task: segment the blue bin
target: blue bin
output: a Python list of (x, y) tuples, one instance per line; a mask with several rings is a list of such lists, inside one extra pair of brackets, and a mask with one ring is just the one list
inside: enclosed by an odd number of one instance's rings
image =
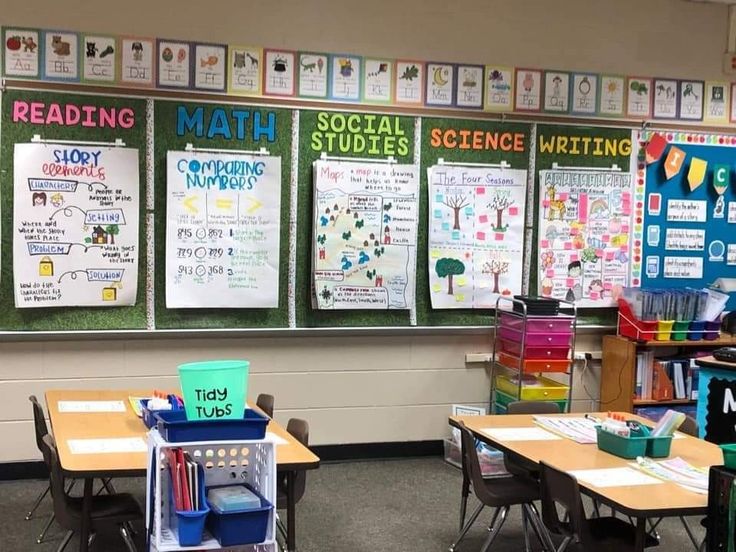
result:
[[(145, 426), (150, 429), (157, 425), (157, 421), (154, 416), (155, 413), (162, 412), (166, 412), (169, 410), (152, 410), (147, 407), (148, 399), (141, 399), (139, 402), (141, 410), (141, 416)], [(172, 406), (172, 410), (180, 410), (179, 402), (174, 395), (169, 395), (169, 402)]]
[(219, 441), (230, 440), (259, 440), (264, 439), (269, 418), (251, 409), (246, 409), (242, 419), (229, 419), (187, 420), (186, 411), (182, 410), (160, 411), (154, 413), (154, 417), (157, 421), (157, 428), (163, 439), (169, 442)]
[(256, 508), (223, 512), (214, 505), (210, 504), (211, 512), (207, 520), (207, 528), (223, 547), (260, 543), (266, 540), (271, 513), (274, 506), (257, 491), (250, 486), (245, 486), (258, 496), (261, 502), (261, 508)]
[[(200, 509), (195, 511), (186, 511), (174, 510), (177, 520), (177, 529), (179, 544), (181, 546), (196, 546), (201, 543), (206, 519), (210, 513), (210, 509), (206, 500), (206, 495), (204, 489), (204, 485), (200, 485), (199, 501), (200, 505)], [(198, 471), (200, 481), (204, 482), (204, 471), (202, 466), (198, 464)], [(170, 498), (173, 510), (174, 501), (173, 492), (173, 480), (170, 483)]]

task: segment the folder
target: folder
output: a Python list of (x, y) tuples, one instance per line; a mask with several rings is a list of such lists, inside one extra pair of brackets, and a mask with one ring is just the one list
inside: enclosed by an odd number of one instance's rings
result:
[(659, 361), (654, 364), (652, 387), (652, 399), (659, 401), (671, 400), (673, 397), (673, 385), (665, 370), (667, 363), (665, 362)]
[(180, 480), (183, 510), (190, 511), (192, 510), (189, 490), (187, 479), (187, 473), (186, 464), (184, 458), (183, 450), (180, 448), (176, 449), (177, 461), (177, 470)]
[(179, 511), (183, 510), (183, 504), (181, 492), (181, 482), (178, 469), (177, 470), (178, 463), (175, 450), (173, 449), (165, 449), (165, 453), (169, 467), (172, 485), (172, 491), (174, 498), (174, 508)]

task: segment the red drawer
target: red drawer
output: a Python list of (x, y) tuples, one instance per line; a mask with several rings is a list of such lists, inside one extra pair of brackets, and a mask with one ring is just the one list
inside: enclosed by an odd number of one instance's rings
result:
[(546, 373), (553, 372), (562, 373), (568, 371), (570, 364), (570, 360), (547, 360), (523, 359), (501, 352), (498, 359), (499, 363), (509, 368), (518, 370), (521, 366), (523, 373)]
[[(570, 347), (572, 335), (570, 332), (564, 333), (531, 333), (527, 330), (525, 341), (525, 346), (544, 347)], [(521, 342), (524, 335), (522, 331), (502, 326), (499, 330), (499, 337), (510, 341)]]
[(558, 360), (567, 359), (569, 354), (570, 346), (560, 347), (539, 347), (527, 345), (522, 353), (521, 342), (504, 339), (499, 339), (500, 351), (519, 357), (524, 357), (528, 359), (547, 359)]
[(571, 333), (573, 328), (573, 318), (564, 316), (556, 317), (527, 317), (525, 326), (523, 317), (516, 316), (506, 313), (500, 313), (500, 326), (522, 331), (526, 328), (527, 333)]

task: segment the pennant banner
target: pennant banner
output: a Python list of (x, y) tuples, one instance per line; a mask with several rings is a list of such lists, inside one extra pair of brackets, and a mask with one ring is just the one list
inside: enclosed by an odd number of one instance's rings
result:
[(680, 173), (685, 157), (685, 153), (682, 149), (672, 146), (667, 155), (664, 166), (666, 178), (668, 180)]
[(694, 157), (691, 160), (687, 177), (688, 183), (691, 191), (693, 191), (699, 187), (703, 183), (707, 169), (708, 164), (706, 160)]
[(651, 137), (645, 148), (646, 160), (646, 164), (652, 164), (660, 159), (667, 145), (666, 139), (660, 133), (654, 133)]
[(728, 165), (723, 165), (719, 164), (714, 166), (713, 181), (713, 185), (718, 195), (723, 195), (728, 187), (729, 182), (730, 178), (730, 171)]

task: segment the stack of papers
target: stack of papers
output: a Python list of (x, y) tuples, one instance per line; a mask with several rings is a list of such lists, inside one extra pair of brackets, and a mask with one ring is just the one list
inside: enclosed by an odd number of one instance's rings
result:
[(708, 474), (706, 470), (695, 467), (679, 457), (658, 461), (649, 458), (639, 457), (633, 466), (646, 473), (665, 481), (672, 481), (689, 490), (701, 494), (708, 494)]
[(60, 413), (88, 413), (111, 412), (125, 412), (125, 405), (123, 401), (119, 400), (113, 400), (109, 401), (59, 401), (57, 404)]
[(535, 422), (546, 429), (581, 444), (593, 444), (597, 443), (596, 423), (588, 418), (580, 417), (564, 417), (534, 416)]
[(559, 440), (560, 437), (541, 428), (533, 427), (510, 427), (508, 428), (487, 428), (481, 429), (481, 432), (492, 438), (502, 442), (507, 441), (528, 441), (551, 440)]
[(72, 454), (101, 454), (124, 453), (138, 453), (147, 451), (147, 444), (142, 438), (136, 437), (134, 438), (81, 439), (68, 439), (67, 443)]
[(588, 484), (599, 488), (659, 484), (664, 483), (659, 479), (652, 477), (634, 469), (626, 467), (620, 468), (574, 470), (567, 472), (577, 478), (579, 482)]

